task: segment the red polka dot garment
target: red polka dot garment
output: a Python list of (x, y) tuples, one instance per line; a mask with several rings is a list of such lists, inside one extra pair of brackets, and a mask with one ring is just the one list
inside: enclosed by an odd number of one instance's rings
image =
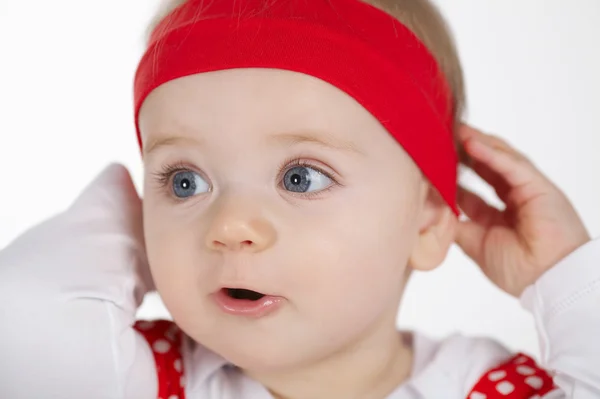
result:
[[(533, 359), (520, 353), (504, 363), (486, 372), (476, 384), (466, 399), (540, 399), (557, 388), (554, 384), (551, 376), (537, 365)], [(173, 322), (165, 320), (158, 320), (154, 321), (137, 321), (134, 328), (143, 335), (151, 347), (156, 365), (158, 384), (158, 399), (185, 399), (185, 392), (184, 369), (181, 349), (182, 337), (182, 332)]]
[(185, 385), (184, 368), (181, 349), (182, 339), (182, 333), (175, 323), (167, 320), (158, 320), (154, 321), (137, 321), (134, 327), (138, 332), (142, 334), (149, 344), (154, 356), (156, 366), (158, 383), (158, 399), (185, 399)]
[(467, 399), (488, 399), (493, 398), (516, 399), (539, 399), (557, 388), (554, 384), (551, 376), (545, 371), (537, 366), (533, 359), (521, 353), (508, 360), (508, 361), (488, 371), (476, 384)]

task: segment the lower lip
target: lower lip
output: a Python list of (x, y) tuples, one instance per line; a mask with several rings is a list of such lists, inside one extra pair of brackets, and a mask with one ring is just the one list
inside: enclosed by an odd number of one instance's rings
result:
[(255, 301), (239, 299), (235, 299), (227, 295), (227, 291), (223, 289), (213, 294), (215, 300), (220, 309), (229, 314), (257, 318), (265, 316), (271, 313), (279, 308), (283, 299), (282, 297), (270, 296), (265, 296)]

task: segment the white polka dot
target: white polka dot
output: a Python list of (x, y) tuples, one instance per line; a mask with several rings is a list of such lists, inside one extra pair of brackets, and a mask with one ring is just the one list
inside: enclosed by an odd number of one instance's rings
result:
[(185, 376), (181, 376), (180, 381), (180, 386), (183, 387), (185, 386)]
[(153, 345), (153, 347), (154, 351), (163, 354), (169, 351), (171, 347), (171, 344), (165, 340), (160, 339), (156, 341), (155, 341)]
[(496, 386), (496, 390), (500, 393), (504, 395), (507, 395), (514, 391), (515, 388), (513, 384), (507, 381), (499, 382)]
[(490, 373), (488, 376), (489, 380), (494, 381), (498, 381), (506, 377), (507, 373), (505, 371), (501, 370), (497, 371), (495, 371)]
[(519, 365), (516, 370), (519, 374), (524, 375), (531, 375), (535, 374), (535, 370), (532, 368), (528, 366), (524, 365)]
[(174, 367), (177, 372), (181, 372), (182, 368), (182, 363), (180, 359), (176, 359), (174, 363)]
[(179, 396), (177, 395), (172, 395), (167, 398), (169, 399), (179, 399)]
[(487, 397), (486, 395), (478, 392), (472, 392), (470, 396), (469, 395), (469, 399), (486, 399)]
[(142, 330), (146, 331), (152, 329), (154, 326), (154, 322), (148, 321), (142, 321), (138, 323), (137, 322), (137, 327)]
[(514, 362), (514, 363), (518, 364), (522, 364), (526, 362), (527, 362), (528, 359), (524, 356), (521, 356), (517, 358)]
[(541, 396), (537, 395), (534, 395), (529, 398), (530, 399), (541, 399)]
[(542, 378), (535, 376), (529, 376), (531, 377), (527, 377), (525, 381), (528, 385), (535, 389), (539, 389), (543, 386), (543, 382)]

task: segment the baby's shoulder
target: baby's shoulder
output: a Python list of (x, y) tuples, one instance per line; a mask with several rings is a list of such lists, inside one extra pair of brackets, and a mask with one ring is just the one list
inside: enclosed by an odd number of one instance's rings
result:
[(498, 341), (489, 337), (469, 336), (462, 334), (454, 334), (442, 339), (435, 340), (420, 334), (415, 334), (414, 342), (417, 373), (417, 379), (430, 380), (443, 378), (446, 386), (452, 386), (455, 391), (461, 395), (477, 393), (493, 397), (498, 394), (504, 395), (514, 392), (517, 397), (528, 397), (533, 394), (546, 393), (555, 388), (551, 376), (541, 368), (531, 356), (521, 352), (514, 352)]
[(420, 333), (414, 333), (413, 342), (415, 356), (414, 375), (429, 374), (444, 375), (455, 385), (462, 390), (467, 390), (471, 387), (488, 371), (516, 355), (505, 346), (495, 339), (481, 336), (472, 336), (456, 333), (440, 339), (435, 339)]
[(497, 340), (489, 337), (481, 336), (472, 336), (459, 333), (454, 333), (442, 339), (434, 340), (428, 338), (434, 347), (436, 357), (441, 360), (448, 359), (452, 359), (455, 366), (458, 360), (466, 369), (487, 369), (514, 355), (514, 353), (503, 344)]

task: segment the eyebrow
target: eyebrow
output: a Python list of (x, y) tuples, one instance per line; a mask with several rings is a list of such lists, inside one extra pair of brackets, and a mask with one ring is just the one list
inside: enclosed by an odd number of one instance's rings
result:
[(162, 147), (174, 146), (179, 145), (189, 145), (198, 146), (202, 145), (202, 140), (197, 139), (193, 138), (170, 136), (172, 137), (161, 138), (150, 141), (147, 146), (144, 146), (144, 156)]
[(357, 145), (353, 142), (334, 137), (328, 134), (323, 133), (305, 132), (296, 132), (294, 133), (286, 133), (269, 136), (268, 141), (291, 146), (304, 143), (315, 144), (325, 148), (355, 153), (360, 155), (364, 155), (364, 152), (359, 149)]
[[(329, 149), (346, 151), (361, 155), (365, 154), (353, 142), (333, 137), (329, 134), (309, 132), (298, 132), (292, 133), (275, 134), (268, 137), (269, 142), (291, 146), (305, 143), (314, 144)], [(198, 146), (202, 145), (203, 140), (192, 138), (171, 136), (150, 141), (148, 145), (144, 147), (144, 156), (162, 147), (181, 145), (189, 145)]]

